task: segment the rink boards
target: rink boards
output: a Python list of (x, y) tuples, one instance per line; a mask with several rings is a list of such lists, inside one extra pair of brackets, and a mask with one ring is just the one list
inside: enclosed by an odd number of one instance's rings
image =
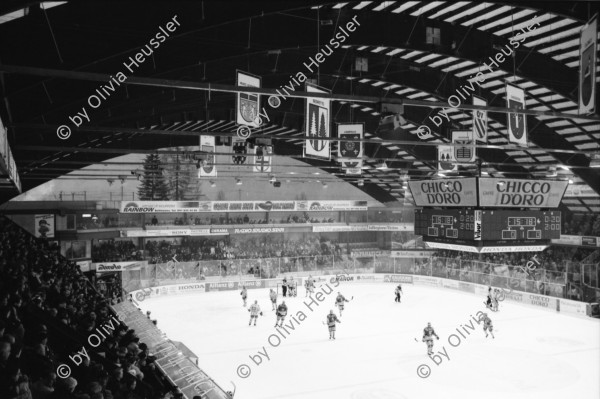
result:
[[(467, 282), (427, 276), (404, 274), (339, 274), (320, 274), (313, 277), (317, 286), (326, 283), (339, 285), (356, 283), (411, 284), (431, 287), (451, 289), (473, 294), (485, 301), (489, 286)], [(159, 286), (131, 292), (138, 299), (140, 295), (145, 298), (158, 296), (207, 293), (213, 291), (237, 291), (245, 287), (249, 289), (276, 288), (282, 279), (260, 279), (208, 281), (201, 281), (190, 283)], [(591, 314), (590, 304), (571, 300), (536, 294), (518, 291), (511, 291), (498, 287), (494, 287), (504, 291), (505, 300), (533, 307), (579, 316), (587, 316)], [(306, 278), (302, 276), (293, 276), (300, 287)]]

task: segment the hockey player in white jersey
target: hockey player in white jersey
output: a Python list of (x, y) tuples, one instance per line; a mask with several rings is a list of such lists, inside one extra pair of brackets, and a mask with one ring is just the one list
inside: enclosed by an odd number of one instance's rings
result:
[(250, 317), (249, 326), (251, 325), (253, 320), (254, 320), (254, 326), (256, 326), (258, 315), (263, 315), (259, 305), (258, 304), (256, 299), (255, 301), (247, 310), (251, 313)]

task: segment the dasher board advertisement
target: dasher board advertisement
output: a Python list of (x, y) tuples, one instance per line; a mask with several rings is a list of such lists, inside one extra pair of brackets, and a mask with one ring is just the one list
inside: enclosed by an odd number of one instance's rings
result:
[(496, 178), (479, 178), (479, 202), (481, 207), (496, 207), (509, 208), (513, 207), (522, 208), (558, 208), (569, 183), (565, 181), (532, 180)]
[(477, 206), (476, 178), (467, 178), (465, 179), (446, 179), (419, 181), (409, 181), (408, 184), (416, 206), (425, 207), (439, 206), (450, 207), (462, 207)]

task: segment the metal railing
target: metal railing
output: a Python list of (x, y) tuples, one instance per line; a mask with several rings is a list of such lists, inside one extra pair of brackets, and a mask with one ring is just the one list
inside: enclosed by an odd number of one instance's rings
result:
[(281, 278), (286, 275), (331, 274), (342, 270), (348, 273), (390, 273), (411, 274), (438, 277), (479, 284), (513, 288), (514, 290), (563, 298), (567, 298), (567, 273), (542, 269), (536, 269), (528, 273), (522, 267), (470, 260), (461, 260), (440, 257), (418, 258), (394, 258), (387, 256), (378, 256), (354, 258), (343, 256), (282, 257), (275, 258), (220, 260), (150, 264), (140, 270), (123, 272), (123, 287), (128, 291), (144, 288), (197, 281), (223, 281), (276, 278)]

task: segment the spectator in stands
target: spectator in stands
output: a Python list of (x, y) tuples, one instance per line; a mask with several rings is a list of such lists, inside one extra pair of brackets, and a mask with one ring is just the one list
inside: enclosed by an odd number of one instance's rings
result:
[(151, 221), (151, 224), (154, 226), (158, 225), (158, 220), (156, 216), (157, 215), (154, 215)]

